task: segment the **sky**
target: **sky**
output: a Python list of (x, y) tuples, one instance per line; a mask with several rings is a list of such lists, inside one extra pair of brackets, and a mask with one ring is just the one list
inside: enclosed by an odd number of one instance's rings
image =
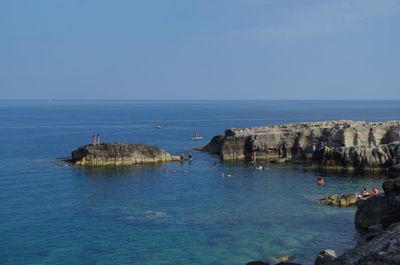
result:
[(361, 100), (380, 99), (385, 100), (400, 99), (400, 0), (340, 0), (334, 1), (306, 0), (57, 0), (0, 0), (0, 99), (108, 99), (112, 100), (215, 99), (290, 99)]

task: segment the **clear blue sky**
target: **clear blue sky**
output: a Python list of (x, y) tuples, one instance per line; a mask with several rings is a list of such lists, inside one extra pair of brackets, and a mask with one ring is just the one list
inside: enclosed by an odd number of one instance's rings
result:
[(65, 0), (1, 0), (0, 5), (0, 99), (251, 99), (400, 99), (400, 0), (309, 1), (291, 0)]

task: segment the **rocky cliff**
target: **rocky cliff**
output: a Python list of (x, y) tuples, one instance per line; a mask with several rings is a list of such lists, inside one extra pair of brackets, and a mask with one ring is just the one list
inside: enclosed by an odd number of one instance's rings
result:
[(142, 163), (148, 163), (174, 161), (179, 160), (179, 156), (173, 156), (157, 147), (143, 144), (131, 144), (109, 143), (96, 145), (86, 145), (72, 151), (70, 160), (68, 160), (78, 166), (120, 166), (137, 164)]
[(400, 121), (370, 122), (344, 120), (335, 121), (300, 123), (240, 129), (227, 129), (224, 135), (215, 136), (202, 150), (211, 153), (220, 155), (222, 160), (253, 160), (284, 161), (296, 158), (308, 159), (326, 167), (339, 168), (357, 168), (372, 169), (389, 168), (400, 169)]

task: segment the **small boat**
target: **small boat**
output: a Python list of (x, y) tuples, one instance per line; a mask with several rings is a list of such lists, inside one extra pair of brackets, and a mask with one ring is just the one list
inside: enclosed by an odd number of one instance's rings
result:
[(255, 166), (254, 169), (257, 170), (264, 170), (264, 167), (262, 166)]
[(192, 138), (194, 140), (199, 140), (204, 138), (197, 133), (196, 132)]
[(162, 127), (161, 125), (155, 125), (154, 128), (159, 129), (163, 128)]

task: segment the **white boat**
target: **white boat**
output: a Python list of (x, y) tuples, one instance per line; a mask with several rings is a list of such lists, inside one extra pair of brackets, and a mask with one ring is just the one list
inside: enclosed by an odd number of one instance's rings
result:
[(203, 139), (203, 137), (196, 133), (195, 134), (192, 138), (194, 140), (198, 140)]

